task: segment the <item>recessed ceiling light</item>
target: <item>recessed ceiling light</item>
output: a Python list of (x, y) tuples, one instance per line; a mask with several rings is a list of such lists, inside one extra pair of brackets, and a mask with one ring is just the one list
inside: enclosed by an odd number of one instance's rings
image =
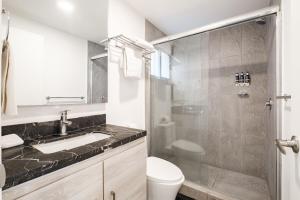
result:
[(69, 1), (65, 0), (59, 0), (58, 2), (57, 0), (57, 5), (59, 8), (65, 12), (70, 13), (74, 11), (74, 4)]

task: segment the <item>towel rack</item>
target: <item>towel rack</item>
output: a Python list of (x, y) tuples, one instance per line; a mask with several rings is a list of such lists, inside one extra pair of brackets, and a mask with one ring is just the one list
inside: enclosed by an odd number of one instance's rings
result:
[(55, 97), (47, 96), (46, 98), (47, 100), (54, 99), (81, 99), (82, 100), (86, 98), (82, 96), (80, 97)]
[(135, 41), (127, 37), (122, 34), (116, 36), (109, 38), (108, 38), (100, 42), (100, 44), (105, 44), (106, 48), (108, 46), (109, 42), (113, 40), (116, 41), (117, 45), (119, 43), (121, 43), (123, 46), (115, 46), (122, 49), (124, 49), (124, 46), (129, 46), (141, 50), (143, 57), (148, 60), (152, 60), (151, 59), (148, 55), (149, 55), (155, 52), (155, 51), (152, 50), (154, 49), (146, 48), (140, 45)]
[(10, 15), (8, 11), (4, 8), (2, 8), (2, 14), (7, 16), (7, 21), (8, 19), (7, 26), (7, 32), (5, 40), (7, 41), (9, 37), (10, 27)]

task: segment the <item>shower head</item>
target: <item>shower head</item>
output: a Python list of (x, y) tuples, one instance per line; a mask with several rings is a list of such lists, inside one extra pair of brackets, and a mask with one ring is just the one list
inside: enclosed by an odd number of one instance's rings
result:
[(265, 18), (259, 18), (255, 20), (256, 24), (263, 25), (267, 24), (266, 23), (266, 22)]

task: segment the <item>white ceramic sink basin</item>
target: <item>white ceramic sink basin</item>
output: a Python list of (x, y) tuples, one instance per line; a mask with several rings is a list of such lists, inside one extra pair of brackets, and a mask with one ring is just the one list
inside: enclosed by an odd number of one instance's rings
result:
[(41, 144), (33, 145), (32, 146), (45, 154), (48, 154), (58, 152), (64, 150), (69, 150), (78, 147), (88, 144), (98, 141), (106, 139), (111, 137), (110, 135), (99, 133), (90, 133), (88, 134), (79, 136), (67, 139), (57, 141), (46, 143)]

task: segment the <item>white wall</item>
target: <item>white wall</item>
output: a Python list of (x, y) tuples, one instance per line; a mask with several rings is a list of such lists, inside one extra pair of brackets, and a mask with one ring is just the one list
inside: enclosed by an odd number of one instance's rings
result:
[[(129, 125), (138, 128), (145, 129), (145, 78), (138, 80), (125, 79), (117, 64), (109, 61), (108, 68), (108, 93), (107, 116), (107, 122), (112, 124), (121, 125)], [(128, 35), (134, 37), (145, 38), (145, 18), (140, 15), (133, 9), (126, 4), (121, 0), (109, 0), (108, 25), (108, 33), (109, 37), (121, 34)]]
[(1, 118), (2, 122), (1, 123), (2, 126), (17, 124), (29, 123), (34, 122), (42, 122), (55, 120), (59, 120), (60, 118), (60, 112), (64, 110), (69, 110), (68, 118), (74, 118), (101, 114), (105, 114), (106, 106), (106, 104), (93, 104), (91, 105), (75, 105), (53, 106), (23, 106), (18, 108), (18, 115), (16, 116), (8, 116), (2, 115)]
[[(300, 7), (300, 0), (283, 0), (282, 3), (282, 43), (282, 56), (282, 94), (292, 94), (292, 99), (287, 102), (283, 101), (282, 112), (282, 139), (290, 139), (292, 135), (297, 136), (299, 141), (300, 135), (300, 125), (299, 121), (300, 109), (300, 90), (299, 79), (300, 69), (299, 65), (300, 27), (299, 28), (300, 20), (300, 15), (299, 11)], [(282, 182), (281, 184), (282, 190), (281, 200), (298, 200), (300, 196), (300, 154), (295, 154), (289, 149), (287, 149), (287, 154), (282, 156)]]

